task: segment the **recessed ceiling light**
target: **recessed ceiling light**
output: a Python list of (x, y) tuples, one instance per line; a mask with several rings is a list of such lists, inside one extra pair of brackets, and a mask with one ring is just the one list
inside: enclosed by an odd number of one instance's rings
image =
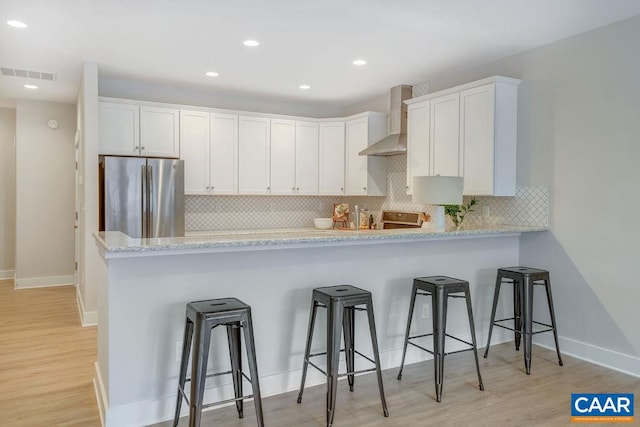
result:
[(247, 40), (243, 42), (244, 45), (250, 47), (254, 47), (259, 46), (259, 42), (255, 40)]
[(311, 86), (309, 85), (303, 85), (305, 84), (299, 86), (299, 88), (303, 90), (307, 90), (311, 88)]
[(206, 72), (205, 75), (211, 77), (217, 77), (219, 74), (218, 73), (213, 71), (208, 71), (210, 72)]
[(25, 28), (28, 26), (23, 22), (15, 20), (10, 20), (6, 22), (8, 23), (7, 24), (13, 27), (20, 28)]
[(24, 87), (28, 89), (37, 89), (38, 87), (38, 86), (30, 84), (25, 84)]
[(360, 66), (365, 65), (367, 62), (365, 60), (359, 59), (353, 61), (353, 65)]

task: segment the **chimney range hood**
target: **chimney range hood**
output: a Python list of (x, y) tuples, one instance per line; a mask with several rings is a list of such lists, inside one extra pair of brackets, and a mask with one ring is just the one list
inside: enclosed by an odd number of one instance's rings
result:
[(407, 150), (407, 107), (403, 101), (411, 98), (412, 87), (408, 85), (400, 85), (392, 88), (390, 92), (389, 125), (390, 134), (384, 138), (367, 147), (367, 148), (359, 153), (359, 155), (389, 156), (406, 154)]

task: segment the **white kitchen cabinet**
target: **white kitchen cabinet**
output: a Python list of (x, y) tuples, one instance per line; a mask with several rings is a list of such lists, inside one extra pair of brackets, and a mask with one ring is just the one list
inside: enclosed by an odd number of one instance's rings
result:
[(296, 125), (294, 120), (271, 119), (270, 132), (271, 132), (270, 155), (271, 160), (270, 171), (270, 194), (279, 195), (291, 195), (296, 194), (296, 164), (295, 160), (296, 144)]
[(210, 161), (210, 194), (227, 195), (238, 194), (238, 116), (233, 114), (215, 113), (211, 113), (210, 118), (210, 127), (211, 131), (209, 163)]
[(247, 116), (239, 116), (239, 148), (238, 152), (239, 194), (252, 194), (257, 195), (270, 194), (270, 119), (261, 117)]
[[(406, 102), (409, 106), (407, 181), (410, 188), (410, 177), (425, 173), (426, 169), (418, 164), (425, 156), (418, 151), (424, 148), (424, 133), (428, 127), (429, 162), (428, 175), (464, 176), (464, 195), (491, 196), (514, 196), (516, 187), (517, 106), (517, 87), (521, 80), (496, 76), (412, 99)], [(425, 111), (422, 107), (430, 104), (429, 121), (425, 121)]]
[(238, 193), (237, 178), (238, 122), (238, 116), (234, 115), (196, 111), (180, 110), (180, 127), (181, 157), (185, 162), (185, 194), (194, 195), (207, 195), (211, 194), (224, 195)]
[(517, 87), (520, 81), (515, 79), (497, 78), (495, 82), (466, 90), (460, 93), (461, 111), (461, 163), (464, 176), (464, 195), (514, 196), (516, 188), (517, 103)]
[(322, 122), (319, 126), (319, 195), (344, 195), (345, 179), (345, 121), (335, 121), (333, 122)]
[(110, 155), (135, 156), (139, 155), (140, 151), (140, 135), (139, 106), (133, 104), (105, 102), (99, 102), (99, 143), (98, 150), (99, 154)]
[(430, 165), (431, 175), (454, 176), (461, 176), (460, 163), (460, 93), (454, 93), (431, 99), (430, 116)]
[(412, 194), (412, 178), (415, 176), (430, 176), (430, 146), (429, 142), (430, 126), (430, 99), (416, 104), (408, 105), (407, 148), (407, 180), (406, 187), (408, 196)]
[(369, 145), (386, 136), (386, 115), (375, 113), (366, 113), (366, 115), (347, 121), (345, 129), (346, 152), (346, 168), (345, 172), (346, 180), (346, 195), (358, 195), (381, 196), (386, 195), (387, 185), (387, 158), (380, 156), (360, 156), (359, 152), (363, 150)]
[(180, 153), (179, 132), (179, 110), (174, 108), (168, 108), (144, 105), (140, 107), (140, 156), (150, 157), (178, 158)]
[(180, 115), (180, 125), (181, 159), (184, 160), (184, 186), (185, 194), (196, 195), (209, 194), (210, 183), (209, 176), (210, 166), (209, 162), (210, 144), (210, 114), (206, 112), (181, 110)]
[(295, 154), (296, 176), (295, 180), (296, 186), (296, 194), (301, 195), (318, 195), (319, 191), (319, 123), (303, 121), (296, 121), (296, 128), (295, 132), (296, 138)]

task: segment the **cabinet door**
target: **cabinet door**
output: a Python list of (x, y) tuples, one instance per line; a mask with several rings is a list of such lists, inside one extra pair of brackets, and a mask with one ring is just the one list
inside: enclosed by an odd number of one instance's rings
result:
[(296, 193), (303, 195), (317, 195), (319, 190), (319, 127), (317, 123), (309, 122), (296, 121), (296, 146), (295, 153), (296, 175)]
[(210, 119), (211, 136), (210, 143), (210, 191), (214, 194), (238, 194), (238, 116), (234, 115), (218, 113), (212, 113)]
[(142, 156), (174, 158), (179, 158), (179, 110), (171, 108), (140, 106), (140, 152)]
[(209, 113), (205, 112), (180, 110), (180, 129), (181, 157), (184, 161), (184, 184), (185, 194), (208, 194), (210, 186), (209, 177), (210, 126), (209, 119)]
[(241, 116), (239, 119), (239, 194), (269, 194), (270, 156), (270, 120), (267, 118)]
[(368, 170), (368, 156), (360, 156), (359, 152), (365, 149), (368, 145), (368, 119), (357, 119), (346, 123), (346, 195), (367, 195)]
[(321, 123), (319, 127), (320, 144), (319, 149), (320, 156), (319, 163), (319, 194), (324, 195), (341, 195), (345, 194), (344, 190), (345, 180), (345, 122), (328, 122), (326, 123)]
[(140, 128), (139, 127), (139, 109), (138, 105), (99, 102), (99, 154), (131, 156), (135, 156), (139, 155)]
[(271, 164), (270, 185), (271, 189), (270, 194), (290, 195), (296, 193), (295, 171), (296, 167), (295, 161), (296, 145), (295, 121), (289, 120), (271, 119), (271, 148), (270, 152), (271, 160)]
[(462, 147), (461, 158), (462, 171), (464, 178), (464, 194), (475, 195), (492, 195), (494, 188), (494, 122), (495, 100), (495, 84), (486, 85), (461, 92), (461, 143)]
[(426, 101), (418, 104), (413, 104), (408, 107), (407, 164), (407, 194), (411, 195), (412, 178), (415, 176), (429, 176), (430, 170), (429, 136), (430, 122), (430, 101)]
[(431, 175), (454, 176), (461, 176), (461, 171), (459, 166), (460, 154), (460, 97), (459, 93), (453, 94), (431, 99), (430, 124), (430, 139)]

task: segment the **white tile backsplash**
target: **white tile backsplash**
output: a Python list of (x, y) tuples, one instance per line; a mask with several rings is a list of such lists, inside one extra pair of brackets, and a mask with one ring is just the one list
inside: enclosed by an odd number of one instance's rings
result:
[[(313, 227), (313, 218), (322, 217), (330, 217), (334, 203), (347, 203), (365, 208), (379, 221), (381, 210), (428, 211), (424, 206), (412, 204), (410, 196), (406, 195), (406, 155), (388, 157), (388, 193), (386, 197), (277, 196), (186, 196), (185, 205), (185, 226), (187, 231), (192, 231), (248, 229), (291, 228)], [(518, 187), (515, 197), (477, 197), (478, 203), (474, 211), (465, 218), (465, 224), (473, 225), (492, 224), (542, 226), (548, 226), (549, 216), (549, 189), (545, 187)], [(482, 206), (488, 206), (490, 215), (487, 219), (482, 217)], [(468, 203), (471, 198), (465, 197), (464, 204)]]

